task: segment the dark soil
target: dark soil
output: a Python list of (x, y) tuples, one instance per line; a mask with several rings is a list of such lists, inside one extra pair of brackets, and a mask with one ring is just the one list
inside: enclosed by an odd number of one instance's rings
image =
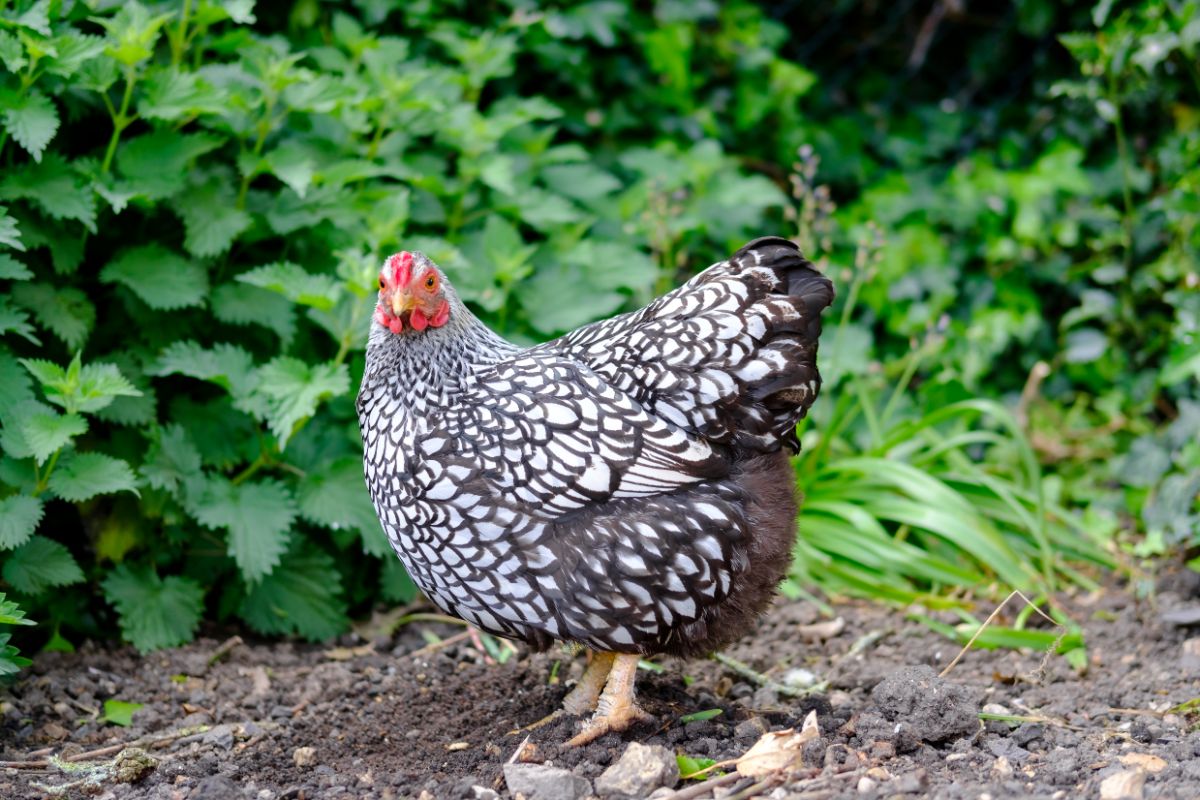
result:
[[(739, 757), (766, 731), (799, 726), (815, 708), (822, 736), (803, 745), (803, 765), (783, 782), (764, 787), (761, 796), (776, 798), (864, 797), (1005, 798), (1200, 798), (1200, 732), (1191, 731), (1196, 720), (1169, 710), (1200, 695), (1200, 649), (1187, 629), (1162, 621), (1161, 610), (1191, 601), (1168, 590), (1152, 605), (1112, 590), (1060, 601), (1085, 630), (1090, 666), (1081, 676), (1060, 657), (1010, 651), (972, 651), (942, 681), (934, 674), (952, 660), (959, 648), (898, 612), (861, 603), (838, 604), (834, 612), (845, 624), (830, 624), (810, 602), (782, 602), (726, 654), (785, 686), (828, 680), (828, 691), (803, 699), (786, 697), (713, 660), (665, 661), (662, 672), (641, 671), (640, 699), (659, 722), (576, 750), (558, 746), (573, 733), (574, 720), (561, 720), (532, 732), (521, 760), (571, 769), (586, 793), (633, 741), (662, 745), (676, 753), (722, 760)], [(483, 652), (462, 635), (450, 646), (426, 648), (426, 636), (453, 637), (463, 629), (439, 623), (415, 623), (368, 643), (349, 635), (338, 648), (279, 643), (239, 643), (210, 665), (219, 640), (203, 640), (178, 650), (140, 657), (129, 649), (87, 645), (74, 654), (46, 654), (0, 699), (0, 798), (45, 798), (45, 787), (80, 781), (66, 796), (215, 800), (219, 798), (446, 798), (509, 797), (502, 770), (525, 738), (509, 732), (551, 712), (583, 666), (583, 658), (560, 650), (536, 656), (520, 651), (502, 664), (487, 663)], [(127, 728), (99, 721), (106, 698), (144, 704)], [(114, 768), (78, 772), (78, 764), (102, 762), (139, 738), (149, 758), (129, 749)], [(978, 711), (1037, 719), (1038, 723), (978, 722)], [(70, 762), (67, 771), (46, 761), (51, 754), (67, 758), (103, 748), (96, 759)], [(680, 716), (720, 708), (715, 719), (681, 724)], [(556, 661), (560, 682), (550, 681)]]

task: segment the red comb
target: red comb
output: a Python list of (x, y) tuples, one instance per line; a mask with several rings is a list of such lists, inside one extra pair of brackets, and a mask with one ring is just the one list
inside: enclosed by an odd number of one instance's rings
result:
[(390, 257), (387, 262), (387, 266), (391, 271), (394, 285), (402, 286), (407, 284), (411, 278), (412, 258), (412, 254), (407, 251), (403, 251)]

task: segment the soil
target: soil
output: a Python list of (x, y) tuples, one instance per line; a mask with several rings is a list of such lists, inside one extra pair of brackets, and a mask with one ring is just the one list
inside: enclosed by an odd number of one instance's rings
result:
[[(207, 638), (176, 650), (141, 656), (126, 648), (89, 644), (72, 654), (44, 654), (0, 700), (0, 798), (39, 798), (72, 781), (59, 795), (188, 800), (323, 798), (508, 798), (503, 765), (512, 759), (570, 769), (578, 796), (587, 796), (632, 742), (664, 746), (674, 753), (722, 761), (743, 755), (766, 731), (798, 728), (814, 709), (821, 735), (804, 743), (799, 767), (766, 779), (728, 777), (711, 789), (689, 780), (674, 785), (688, 797), (757, 796), (776, 798), (1200, 798), (1200, 737), (1189, 714), (1171, 709), (1200, 695), (1200, 641), (1183, 625), (1197, 587), (1181, 583), (1163, 588), (1152, 604), (1118, 588), (1058, 600), (1085, 633), (1089, 666), (1078, 673), (1061, 656), (1006, 650), (968, 652), (945, 679), (936, 677), (960, 648), (899, 611), (852, 601), (835, 605), (832, 618), (808, 601), (780, 601), (754, 630), (724, 653), (760, 674), (757, 678), (717, 660), (663, 661), (656, 671), (640, 670), (639, 697), (658, 722), (575, 749), (561, 747), (578, 723), (563, 718), (525, 735), (510, 732), (550, 713), (582, 670), (585, 658), (562, 649), (533, 655), (520, 649), (498, 664), (458, 626), (414, 621), (389, 634), (347, 635), (336, 647)], [(143, 704), (126, 728), (103, 720), (105, 699)], [(790, 697), (791, 688), (816, 681), (828, 687), (807, 697)], [(719, 708), (715, 718), (687, 722), (680, 717)], [(980, 711), (1026, 719), (981, 722)]]

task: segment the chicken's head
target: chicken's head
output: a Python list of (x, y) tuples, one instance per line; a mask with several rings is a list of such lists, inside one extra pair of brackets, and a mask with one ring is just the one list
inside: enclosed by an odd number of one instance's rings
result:
[(379, 300), (375, 312), (375, 321), (397, 334), (409, 329), (418, 333), (429, 327), (441, 327), (449, 320), (450, 306), (443, 287), (444, 280), (438, 268), (420, 253), (417, 258), (407, 250), (388, 257), (379, 275)]

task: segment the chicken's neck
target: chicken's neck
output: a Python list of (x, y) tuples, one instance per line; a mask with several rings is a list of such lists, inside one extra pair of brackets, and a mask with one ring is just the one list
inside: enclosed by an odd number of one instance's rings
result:
[(373, 324), (367, 349), (363, 388), (387, 388), (387, 393), (404, 404), (409, 410), (418, 413), (445, 407), (468, 382), (473, 369), (491, 364), (516, 352), (520, 349), (494, 333), (472, 314), (456, 296), (450, 296), (451, 312), (446, 325), (417, 332), (409, 330), (396, 335), (379, 324)]

